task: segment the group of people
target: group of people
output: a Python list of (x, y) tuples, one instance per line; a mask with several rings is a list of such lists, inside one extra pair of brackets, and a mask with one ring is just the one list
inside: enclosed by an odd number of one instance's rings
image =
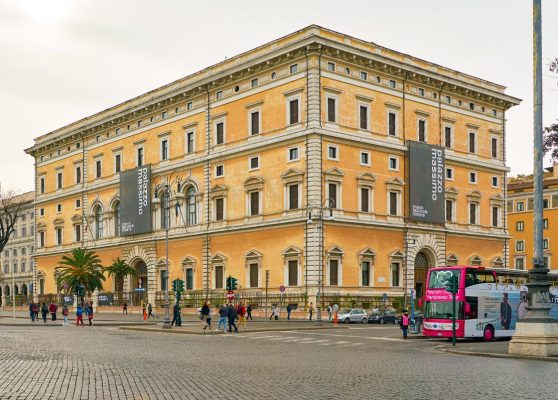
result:
[[(55, 323), (57, 320), (58, 305), (51, 301), (48, 307), (45, 302), (41, 303), (30, 303), (29, 310), (31, 321), (34, 322), (39, 319), (39, 312), (40, 312), (44, 323), (46, 323), (48, 314), (50, 313), (52, 322)], [(92, 325), (93, 315), (93, 301), (78, 304), (76, 308), (76, 325), (80, 324), (84, 327), (83, 316), (85, 312), (90, 327)], [(69, 325), (68, 319), (69, 313), (68, 306), (64, 303), (61, 311), (63, 319), (63, 326)]]
[[(246, 306), (243, 302), (239, 302), (236, 306), (231, 303), (220, 305), (217, 309), (217, 313), (219, 316), (218, 325), (215, 330), (218, 331), (222, 328), (225, 333), (234, 331), (238, 333), (237, 319), (239, 327), (242, 323), (246, 329), (248, 319), (253, 320), (252, 313), (252, 307), (251, 303)], [(202, 322), (204, 333), (207, 329), (211, 330), (212, 317), (213, 313), (211, 309), (211, 304), (206, 300), (200, 310), (200, 318)]]

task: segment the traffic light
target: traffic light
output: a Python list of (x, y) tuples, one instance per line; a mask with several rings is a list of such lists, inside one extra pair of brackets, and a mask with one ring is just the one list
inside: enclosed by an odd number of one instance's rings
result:
[(458, 278), (455, 274), (451, 274), (444, 283), (445, 289), (448, 292), (453, 294), (457, 294), (458, 290)]
[(229, 290), (236, 290), (237, 288), (237, 279), (233, 277), (231, 277), (231, 289)]
[(237, 279), (229, 275), (226, 280), (226, 289), (229, 290), (236, 290), (237, 288)]
[(172, 287), (174, 292), (177, 293), (184, 291), (184, 281), (180, 279), (176, 279), (172, 281)]
[(85, 295), (85, 286), (83, 285), (76, 285), (75, 292), (75, 294), (79, 297), (84, 297)]

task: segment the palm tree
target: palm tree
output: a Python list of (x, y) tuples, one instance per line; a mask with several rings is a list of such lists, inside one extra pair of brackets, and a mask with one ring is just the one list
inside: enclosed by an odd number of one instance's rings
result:
[(104, 267), (104, 272), (108, 272), (108, 276), (114, 276), (115, 280), (115, 286), (116, 292), (122, 292), (123, 290), (124, 277), (129, 276), (136, 277), (138, 274), (136, 269), (132, 267), (123, 260), (119, 258), (113, 259), (113, 264), (108, 267)]
[(61, 286), (74, 289), (79, 285), (83, 285), (86, 291), (91, 292), (98, 288), (102, 289), (102, 283), (105, 279), (102, 266), (99, 258), (94, 251), (88, 250), (79, 247), (73, 249), (71, 253), (63, 256), (57, 268), (57, 283)]

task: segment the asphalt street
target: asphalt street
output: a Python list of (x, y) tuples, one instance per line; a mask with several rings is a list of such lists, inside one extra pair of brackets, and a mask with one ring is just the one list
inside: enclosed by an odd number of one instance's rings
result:
[(47, 328), (39, 326), (0, 327), (0, 399), (291, 399), (422, 399), (443, 398), (470, 399), (556, 399), (557, 388), (554, 384), (558, 363), (539, 361), (475, 357), (438, 352), (434, 347), (448, 343), (434, 340), (401, 339), (396, 326), (352, 325), (349, 329), (310, 331), (293, 330), (216, 335), (187, 335), (123, 331), (115, 327), (74, 327)]

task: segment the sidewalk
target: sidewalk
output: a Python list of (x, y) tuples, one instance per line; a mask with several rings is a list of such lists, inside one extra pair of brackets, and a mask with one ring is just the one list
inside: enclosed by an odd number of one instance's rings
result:
[(509, 340), (498, 340), (490, 342), (466, 341), (458, 340), (455, 347), (450, 344), (445, 344), (436, 346), (437, 350), (449, 353), (464, 355), (468, 355), (486, 357), (504, 358), (523, 359), (545, 361), (554, 362), (558, 362), (558, 356), (552, 357), (529, 356), (515, 355), (508, 355)]

